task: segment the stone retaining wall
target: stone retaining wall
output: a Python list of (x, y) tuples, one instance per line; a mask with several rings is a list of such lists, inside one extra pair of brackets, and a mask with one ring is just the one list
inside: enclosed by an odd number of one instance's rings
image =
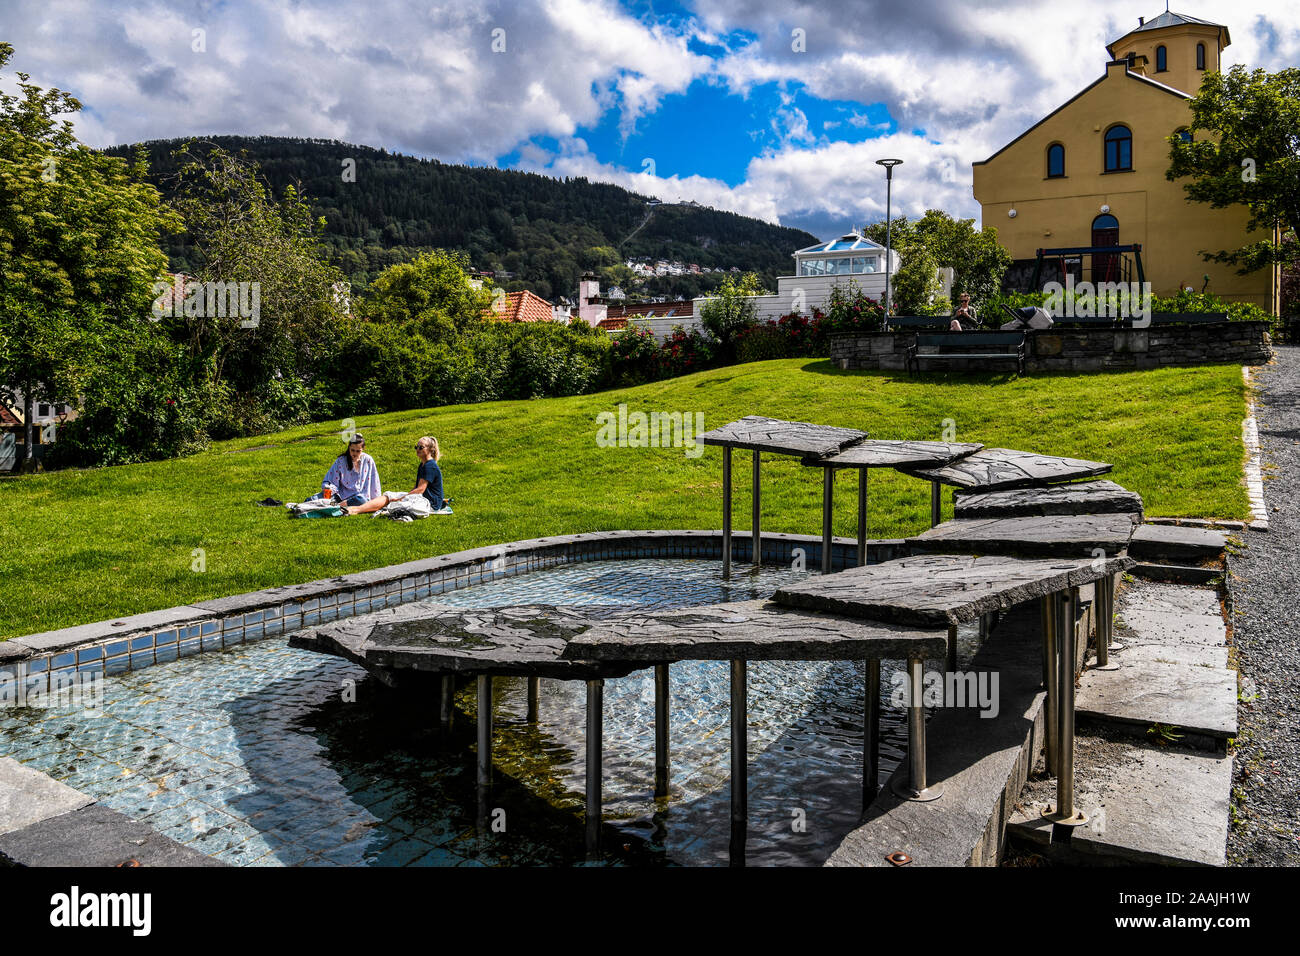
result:
[[(1273, 357), (1268, 322), (1252, 321), (1178, 325), (1156, 325), (1146, 328), (1078, 327), (1061, 326), (1050, 330), (1030, 331), (1026, 370), (1031, 373), (1080, 372), (1229, 363), (1241, 365), (1262, 365)], [(916, 341), (914, 331), (844, 333), (831, 338), (831, 361), (839, 368), (849, 370), (905, 370), (907, 349)], [(970, 363), (951, 362), (944, 365), (946, 371), (982, 371), (991, 368), (988, 362)]]
[[(216, 650), (418, 600), (426, 600), (444, 592), (568, 563), (610, 559), (669, 558), (722, 559), (721, 530), (679, 530), (675, 531), (619, 531), (555, 536), (469, 550), (302, 584), (279, 587), (0, 641), (0, 695), (21, 680), (26, 691), (54, 688), (55, 680), (79, 673), (118, 674), (212, 650)], [(763, 563), (790, 565), (801, 548), (807, 568), (820, 568), (821, 538), (805, 535), (763, 533)], [(885, 561), (908, 554), (903, 540), (885, 539), (868, 542), (868, 561)], [(834, 569), (857, 566), (857, 539), (835, 538), (831, 561)], [(753, 542), (746, 531), (733, 534), (732, 554), (741, 574), (750, 557)]]

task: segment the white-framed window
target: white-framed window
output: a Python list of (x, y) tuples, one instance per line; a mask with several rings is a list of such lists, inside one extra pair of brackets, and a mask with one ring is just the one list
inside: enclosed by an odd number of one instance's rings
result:
[(875, 256), (855, 256), (851, 257), (817, 258), (801, 259), (799, 266), (799, 275), (807, 276), (865, 274), (879, 272), (879, 259)]

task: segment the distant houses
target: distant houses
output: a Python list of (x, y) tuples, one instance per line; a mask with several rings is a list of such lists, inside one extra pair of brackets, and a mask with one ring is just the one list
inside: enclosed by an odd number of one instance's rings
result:
[[(757, 319), (762, 323), (795, 311), (810, 316), (815, 309), (825, 309), (834, 286), (850, 286), (867, 295), (882, 301), (885, 293), (886, 253), (884, 247), (855, 231), (793, 252), (794, 274), (778, 277), (776, 293), (753, 297)], [(580, 276), (576, 309), (566, 304), (554, 305), (531, 292), (498, 293), (490, 314), (504, 321), (580, 321), (611, 332), (624, 328), (632, 321), (651, 330), (660, 341), (669, 337), (678, 325), (688, 330), (700, 328), (700, 306), (711, 297), (669, 301), (631, 301), (622, 289), (615, 286), (602, 296), (599, 276), (589, 272)], [(684, 274), (701, 269), (697, 264), (660, 261), (635, 263), (643, 269), (651, 269), (651, 274)], [(889, 270), (896, 273), (901, 261), (897, 251), (890, 251)], [(739, 273), (739, 267), (703, 271)]]

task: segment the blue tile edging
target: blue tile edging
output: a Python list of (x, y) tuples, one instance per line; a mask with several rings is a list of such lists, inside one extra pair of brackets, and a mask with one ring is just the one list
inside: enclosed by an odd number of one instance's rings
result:
[[(589, 561), (650, 558), (722, 559), (721, 530), (667, 530), (598, 532), (531, 539), (469, 550), (302, 584), (271, 588), (152, 612), (19, 637), (0, 643), (0, 684), (19, 680), (49, 690), (57, 677), (83, 670), (115, 675), (184, 657), (287, 634), (305, 627), (427, 598), (436, 594), (564, 564)], [(821, 566), (821, 537), (766, 532), (762, 536), (762, 563), (789, 566), (800, 548), (807, 568)], [(868, 541), (868, 559), (873, 563), (907, 555), (908, 549), (901, 538)], [(835, 538), (831, 564), (836, 570), (857, 565), (857, 539)], [(739, 531), (732, 536), (732, 560), (743, 565), (751, 560), (752, 538)]]

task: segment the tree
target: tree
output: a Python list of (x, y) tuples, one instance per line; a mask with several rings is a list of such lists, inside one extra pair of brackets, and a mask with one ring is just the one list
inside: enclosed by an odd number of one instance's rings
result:
[(434, 341), (448, 339), (481, 321), (483, 312), (491, 303), (491, 293), (471, 285), (466, 271), (469, 266), (467, 257), (459, 253), (436, 250), (422, 254), (412, 262), (390, 266), (371, 283), (366, 297), (359, 305), (359, 312), (369, 320), (396, 323), (413, 322), (420, 334)]
[[(207, 375), (219, 386), (229, 382), (246, 414), (251, 408), (253, 420), (242, 424), (232, 421), (221, 430), (239, 432), (299, 417), (301, 410), (285, 408), (285, 381), (292, 392), (311, 380), (318, 360), (331, 346), (334, 333), (343, 318), (343, 275), (325, 261), (326, 254), (316, 238), (324, 223), (312, 217), (308, 202), (290, 185), (275, 200), (255, 165), (216, 146), (197, 147), (187, 144), (179, 151), (182, 158), (175, 203), (193, 243), (194, 281), (217, 291), (194, 309), (188, 297), (180, 314), (167, 316), (162, 321), (187, 348), (196, 373)], [(222, 292), (239, 294), (241, 309), (222, 307)]]
[[(892, 226), (892, 245), (902, 260), (894, 291), (895, 311), (903, 315), (910, 308), (924, 309), (938, 287), (915, 273), (920, 266), (908, 259), (930, 260), (923, 263), (932, 273), (935, 268), (953, 269), (952, 298), (968, 293), (977, 311), (1000, 292), (1002, 279), (1012, 260), (1011, 254), (998, 242), (996, 228), (976, 229), (973, 219), (955, 219), (943, 211), (931, 209), (915, 222), (901, 216), (895, 219)], [(868, 227), (865, 234), (874, 241), (884, 244), (886, 237), (885, 223), (881, 222)], [(907, 291), (906, 301), (897, 289), (901, 284)]]
[[(121, 323), (144, 322), (153, 296), (153, 285), (168, 263), (159, 243), (162, 232), (176, 229), (177, 218), (163, 206), (159, 192), (146, 182), (143, 158), (131, 163), (93, 151), (76, 140), (68, 115), (81, 110), (79, 100), (57, 89), (45, 90), (29, 82), (29, 74), (18, 72), (18, 95), (0, 91), (0, 341), (0, 388), (11, 401), (21, 391), (26, 425), (25, 468), (32, 465), (34, 448), (33, 415), (35, 401), (76, 403), (77, 366), (81, 364), (76, 333), (80, 314), (102, 311)], [(0, 42), (0, 70), (9, 62), (15, 49)]]
[(753, 273), (744, 273), (738, 278), (727, 276), (713, 297), (705, 301), (700, 307), (700, 320), (705, 330), (719, 342), (720, 352), (728, 362), (734, 354), (734, 340), (739, 333), (755, 324), (756, 318), (756, 307), (752, 297), (764, 294), (759, 277)]
[(1184, 188), (1189, 199), (1219, 208), (1243, 205), (1249, 210), (1248, 228), (1264, 235), (1235, 249), (1201, 252), (1206, 260), (1236, 265), (1241, 275), (1282, 262), (1296, 262), (1296, 244), (1274, 241), (1275, 230), (1292, 237), (1300, 223), (1300, 69), (1290, 68), (1273, 74), (1236, 65), (1227, 73), (1208, 73), (1198, 93), (1191, 101), (1190, 140), (1176, 134), (1171, 137), (1170, 166), (1166, 174), (1170, 181), (1187, 178)]

